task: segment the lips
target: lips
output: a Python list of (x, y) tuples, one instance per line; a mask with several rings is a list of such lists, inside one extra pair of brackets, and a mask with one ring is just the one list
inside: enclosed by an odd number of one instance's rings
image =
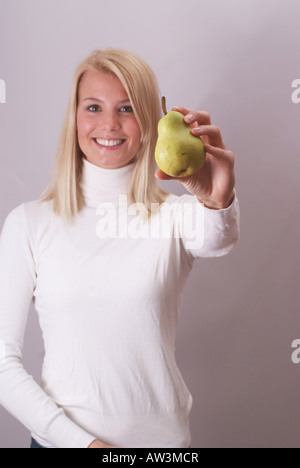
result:
[(116, 148), (123, 144), (126, 141), (123, 139), (99, 139), (95, 138), (94, 140), (99, 146), (112, 149)]

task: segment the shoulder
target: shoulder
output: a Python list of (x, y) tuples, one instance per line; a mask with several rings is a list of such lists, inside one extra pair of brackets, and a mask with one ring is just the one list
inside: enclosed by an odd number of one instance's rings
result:
[(37, 227), (37, 226), (47, 222), (54, 215), (52, 207), (52, 202), (44, 202), (39, 200), (35, 200), (20, 204), (9, 213), (6, 218), (3, 227), (3, 234), (8, 231), (19, 235), (27, 232), (34, 231)]
[(12, 222), (18, 222), (27, 220), (27, 221), (31, 222), (37, 219), (40, 220), (51, 215), (52, 211), (53, 211), (52, 206), (52, 202), (44, 202), (40, 200), (34, 200), (27, 202), (23, 203), (14, 208), (8, 215), (6, 219)]
[(19, 208), (23, 210), (27, 221), (30, 223), (38, 221), (39, 222), (45, 221), (53, 216), (53, 202), (51, 201), (34, 200), (34, 201), (27, 202), (20, 206)]

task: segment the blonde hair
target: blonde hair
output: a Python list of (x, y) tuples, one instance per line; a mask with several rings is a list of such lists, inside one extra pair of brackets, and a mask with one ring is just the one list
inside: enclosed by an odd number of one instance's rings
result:
[(147, 209), (148, 215), (151, 215), (151, 203), (162, 203), (167, 194), (160, 188), (155, 179), (155, 163), (154, 154), (157, 137), (157, 127), (161, 114), (159, 91), (155, 75), (149, 66), (139, 56), (127, 51), (116, 49), (95, 50), (79, 65), (75, 73), (71, 90), (66, 114), (59, 143), (57, 154), (56, 169), (53, 182), (44, 201), (53, 200), (54, 211), (64, 219), (69, 220), (79, 212), (84, 207), (84, 201), (80, 186), (82, 170), (82, 161), (83, 155), (78, 144), (76, 124), (79, 86), (83, 76), (89, 70), (112, 73), (119, 78), (127, 93), (136, 118), (141, 130), (141, 146), (136, 158), (135, 168), (127, 195), (130, 203), (142, 203)]

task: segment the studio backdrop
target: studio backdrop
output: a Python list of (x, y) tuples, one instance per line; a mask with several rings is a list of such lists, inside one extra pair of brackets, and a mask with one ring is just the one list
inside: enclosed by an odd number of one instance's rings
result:
[[(168, 98), (168, 107), (179, 105), (210, 112), (214, 123), (220, 127), (227, 146), (236, 156), (237, 192), (241, 207), (241, 238), (235, 250), (226, 258), (197, 260), (185, 290), (178, 332), (176, 353), (180, 369), (194, 398), (191, 420), (192, 447), (300, 447), (300, 385), (299, 252), (300, 148), (299, 144), (300, 100), (300, 49), (299, 30), (300, 2), (296, 0), (170, 0), (143, 2), (136, 0), (117, 1), (87, 0), (0, 0), (0, 227), (10, 211), (21, 203), (38, 198), (47, 185), (52, 174), (57, 144), (67, 102), (73, 72), (78, 63), (93, 49), (112, 47), (127, 49), (142, 56), (156, 72), (161, 92)], [(36, 314), (32, 306), (25, 339), (24, 365), (35, 379), (39, 379), (43, 357), (43, 344)], [(30, 434), (1, 407), (0, 412), (0, 447), (28, 447)], [(164, 188), (177, 194), (185, 193), (177, 182), (161, 182)]]

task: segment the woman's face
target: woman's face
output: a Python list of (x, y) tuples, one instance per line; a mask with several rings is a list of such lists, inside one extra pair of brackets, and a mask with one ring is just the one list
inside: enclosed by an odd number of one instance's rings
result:
[(87, 71), (82, 78), (79, 88), (77, 119), (77, 126), (78, 142), (81, 150), (89, 162), (103, 168), (111, 169), (115, 169), (123, 167), (129, 164), (136, 155), (141, 145), (141, 132), (139, 126), (135, 117), (127, 94), (120, 80), (114, 75), (110, 73), (91, 71)]

